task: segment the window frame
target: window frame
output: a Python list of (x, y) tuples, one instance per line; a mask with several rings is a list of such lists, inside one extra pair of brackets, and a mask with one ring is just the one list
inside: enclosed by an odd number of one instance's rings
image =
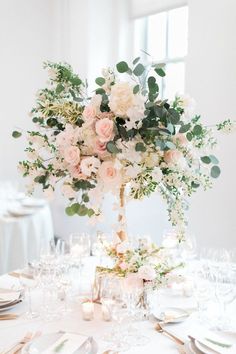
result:
[[(153, 64), (159, 64), (164, 66), (164, 69), (168, 64), (183, 63), (186, 67), (186, 60), (188, 53), (186, 55), (182, 56), (178, 56), (171, 58), (169, 55), (169, 28), (170, 24), (169, 17), (169, 13), (174, 10), (185, 7), (188, 11), (188, 4), (186, 3), (179, 6), (169, 8), (158, 11), (141, 17), (134, 18), (133, 21), (142, 19), (143, 21), (143, 32), (142, 40), (143, 50), (148, 53), (148, 21), (150, 16), (156, 15), (162, 13), (166, 13), (166, 23), (165, 44), (165, 58), (161, 60), (155, 60), (154, 59)], [(163, 98), (165, 91), (166, 85), (165, 81), (165, 77), (161, 77), (161, 98)]]

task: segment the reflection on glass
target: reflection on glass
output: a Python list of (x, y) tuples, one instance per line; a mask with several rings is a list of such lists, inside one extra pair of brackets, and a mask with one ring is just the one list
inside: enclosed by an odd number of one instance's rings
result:
[(166, 55), (166, 36), (167, 16), (167, 12), (162, 12), (148, 17), (147, 39), (147, 52), (152, 56), (155, 61), (160, 61), (165, 59)]
[(168, 57), (171, 58), (182, 57), (186, 56), (187, 52), (188, 26), (188, 8), (187, 6), (179, 8), (169, 11), (168, 16)]

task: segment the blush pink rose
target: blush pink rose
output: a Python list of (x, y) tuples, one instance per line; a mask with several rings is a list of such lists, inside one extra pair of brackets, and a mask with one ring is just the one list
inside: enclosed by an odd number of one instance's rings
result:
[(113, 121), (108, 118), (104, 118), (96, 122), (95, 127), (95, 129), (100, 141), (103, 142), (107, 142), (113, 139), (114, 137), (114, 125)]
[(79, 163), (78, 165), (72, 166), (69, 168), (69, 172), (70, 172), (72, 178), (74, 178), (79, 179), (81, 176), (81, 169)]
[(106, 148), (106, 142), (102, 142), (98, 139), (96, 139), (94, 148), (94, 152), (100, 156), (101, 157), (105, 157), (109, 155), (109, 154)]
[(104, 161), (101, 165), (98, 172), (100, 177), (104, 184), (107, 184), (107, 187), (116, 185), (117, 183), (117, 187), (120, 183), (120, 174), (118, 170), (114, 167), (114, 163), (111, 161)]
[(178, 163), (178, 162), (182, 157), (182, 153), (180, 151), (176, 150), (169, 150), (164, 153), (164, 161), (168, 164), (173, 164)]
[(64, 150), (64, 155), (65, 161), (71, 165), (75, 166), (76, 165), (80, 162), (80, 151), (78, 147), (74, 146), (69, 146), (71, 147), (66, 147)]
[(96, 117), (96, 113), (97, 113), (96, 107), (92, 106), (93, 105), (89, 105), (85, 107), (83, 113), (83, 117), (86, 119), (90, 120), (95, 118)]
[(175, 135), (174, 138), (174, 142), (179, 143), (177, 144), (183, 145), (183, 146), (188, 144), (188, 141), (185, 135), (180, 133), (179, 133)]

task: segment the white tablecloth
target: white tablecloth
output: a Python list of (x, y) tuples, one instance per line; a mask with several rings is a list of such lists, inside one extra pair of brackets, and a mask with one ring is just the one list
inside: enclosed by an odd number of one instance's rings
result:
[(36, 209), (34, 214), (27, 216), (20, 217), (0, 216), (0, 274), (6, 273), (15, 269), (22, 268), (26, 262), (31, 261), (38, 258), (41, 245), (43, 240), (48, 242), (53, 236), (53, 229), (51, 213), (48, 205)]
[[(7, 311), (9, 313), (16, 313), (21, 315), (17, 320), (0, 321), (0, 352), (7, 348), (20, 339), (29, 331), (34, 332), (39, 331), (43, 334), (52, 333), (63, 331), (76, 333), (94, 337), (98, 344), (99, 348), (98, 354), (102, 354), (105, 350), (109, 349), (109, 343), (103, 341), (103, 336), (111, 330), (112, 323), (103, 321), (101, 311), (101, 305), (95, 304), (95, 315), (93, 321), (85, 321), (82, 319), (81, 306), (77, 298), (71, 305), (72, 311), (62, 316), (60, 320), (56, 320), (49, 322), (42, 318), (38, 318), (31, 320), (24, 319), (24, 312), (28, 309), (26, 300), (11, 310)], [(176, 354), (180, 353), (175, 343), (164, 335), (159, 333), (154, 328), (156, 322), (148, 320), (135, 323), (135, 327), (140, 328), (140, 333), (148, 337), (149, 341), (147, 345), (133, 347), (125, 353), (130, 354)], [(177, 293), (164, 293), (161, 297), (162, 306), (170, 306), (179, 307), (185, 309), (192, 309), (196, 307), (196, 303), (192, 297), (183, 296)], [(172, 325), (168, 325), (168, 330), (176, 334), (183, 340), (188, 341), (187, 335), (197, 328), (199, 328), (199, 324), (194, 315), (181, 323)], [(19, 286), (19, 280), (8, 275), (4, 275), (0, 277), (0, 288), (4, 287), (9, 288), (13, 285)], [(38, 291), (33, 291), (32, 296), (34, 307), (39, 311), (42, 304), (42, 294)], [(232, 310), (236, 313), (234, 304)], [(91, 268), (95, 264), (91, 264)]]

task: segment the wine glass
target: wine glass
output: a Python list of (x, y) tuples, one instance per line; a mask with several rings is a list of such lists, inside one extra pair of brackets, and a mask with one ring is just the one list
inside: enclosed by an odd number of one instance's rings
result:
[(32, 305), (32, 290), (38, 286), (39, 280), (40, 269), (37, 265), (31, 266), (27, 265), (20, 271), (20, 275), (19, 280), (22, 287), (27, 295), (28, 299), (28, 310), (26, 313), (26, 318), (31, 319), (35, 318), (39, 316), (39, 313), (33, 310)]

